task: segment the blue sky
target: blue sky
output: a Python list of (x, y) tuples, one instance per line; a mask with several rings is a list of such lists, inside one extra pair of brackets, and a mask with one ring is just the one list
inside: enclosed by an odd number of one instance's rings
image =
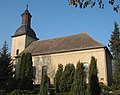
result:
[[(68, 0), (1, 0), (0, 7), (0, 48), (2, 47), (3, 43), (6, 40), (8, 42), (10, 50), (11, 48), (11, 36), (15, 33), (16, 29), (20, 27), (21, 25), (21, 15), (24, 11), (26, 8), (26, 4), (28, 4), (28, 8), (32, 16), (32, 23), (31, 25), (37, 36), (40, 40), (58, 37), (76, 34), (83, 32), (86, 32), (92, 37), (96, 40), (104, 44), (104, 45), (108, 45), (111, 33), (113, 31), (114, 27), (114, 21), (116, 21), (120, 26), (120, 13), (115, 13), (110, 5), (105, 5), (105, 9), (100, 9), (96, 6), (97, 7), (90, 9), (92, 8), (82, 9), (76, 8), (72, 6), (68, 6)], [(108, 0), (103, 0), (106, 1)]]

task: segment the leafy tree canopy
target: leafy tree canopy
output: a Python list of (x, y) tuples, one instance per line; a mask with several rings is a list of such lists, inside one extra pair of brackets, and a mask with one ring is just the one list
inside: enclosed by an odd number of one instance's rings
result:
[(106, 2), (109, 2), (107, 3), (113, 6), (114, 11), (118, 13), (118, 12), (120, 9), (120, 1), (119, 0), (67, 0), (69, 1), (69, 5), (74, 5), (72, 6), (83, 8), (87, 8), (89, 5), (92, 9), (96, 4), (97, 6), (98, 4), (99, 8), (103, 9), (104, 7), (104, 2), (108, 1)]

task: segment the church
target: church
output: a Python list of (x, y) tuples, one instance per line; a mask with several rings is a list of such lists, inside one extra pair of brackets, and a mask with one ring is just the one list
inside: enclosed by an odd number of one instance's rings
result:
[(63, 66), (64, 66), (69, 63), (73, 63), (76, 67), (77, 62), (79, 61), (83, 63), (86, 68), (88, 68), (90, 63), (91, 57), (92, 56), (94, 56), (97, 60), (98, 72), (99, 82), (101, 82), (105, 84), (106, 85), (110, 85), (112, 82), (112, 58), (111, 54), (106, 46), (96, 41), (85, 32), (78, 34), (62, 37), (49, 39), (45, 40), (39, 40), (36, 36), (35, 32), (34, 31), (31, 27), (31, 18), (32, 16), (28, 10), (28, 6), (27, 6), (25, 11), (22, 14), (22, 21), (21, 25), (15, 32), (12, 37), (12, 42), (11, 53), (12, 59), (15, 65), (16, 73), (16, 77), (19, 70), (20, 62), (19, 54), (28, 52), (32, 54), (33, 68), (34, 80), (34, 84), (40, 84), (41, 76), (43, 67), (46, 67), (47, 69), (47, 73), (51, 80), (51, 83), (54, 83), (54, 79), (58, 66), (58, 64), (63, 64)]

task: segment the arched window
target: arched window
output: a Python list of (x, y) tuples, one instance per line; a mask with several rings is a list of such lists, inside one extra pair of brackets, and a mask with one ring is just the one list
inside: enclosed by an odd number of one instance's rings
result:
[(86, 81), (88, 84), (88, 71), (89, 67), (87, 62), (86, 62), (82, 64), (84, 65), (83, 66), (86, 68), (84, 69), (86, 73)]
[(19, 49), (16, 50), (16, 55), (20, 54), (19, 53)]
[(42, 76), (46, 74), (47, 74), (47, 66), (45, 65), (43, 66), (42, 67)]
[(37, 67), (33, 66), (33, 79), (35, 79), (36, 73), (36, 68)]

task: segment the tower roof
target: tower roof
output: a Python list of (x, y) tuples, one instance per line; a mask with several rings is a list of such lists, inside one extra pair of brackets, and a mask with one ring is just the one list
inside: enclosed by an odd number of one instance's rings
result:
[(36, 35), (32, 28), (27, 26), (28, 25), (24, 25), (24, 26), (19, 27), (16, 31), (14, 35), (12, 37), (20, 36), (23, 35), (27, 35), (32, 37), (36, 39), (38, 39), (36, 36)]
[(17, 29), (15, 33), (12, 37), (20, 36), (23, 35), (27, 35), (32, 37), (36, 39), (38, 39), (36, 36), (35, 32), (33, 30), (30, 25), (31, 23), (31, 17), (32, 17), (28, 10), (28, 6), (27, 4), (26, 9), (22, 14), (21, 17), (22, 15), (22, 25)]
[(29, 11), (28, 10), (28, 5), (26, 5), (26, 9), (21, 15), (21, 16), (25, 14), (27, 14), (31, 17), (32, 17)]

